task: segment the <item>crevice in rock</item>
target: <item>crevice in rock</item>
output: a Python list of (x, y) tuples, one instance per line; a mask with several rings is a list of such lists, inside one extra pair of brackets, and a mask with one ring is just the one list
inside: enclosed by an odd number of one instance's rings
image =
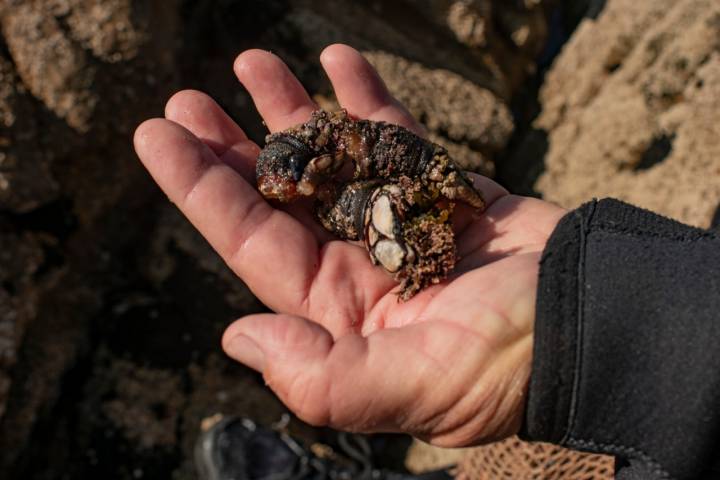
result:
[(653, 139), (653, 140), (646, 150), (637, 164), (633, 166), (633, 171), (638, 171), (647, 170), (662, 162), (671, 154), (673, 147), (673, 142), (675, 138), (675, 134), (663, 134)]
[(511, 107), (516, 127), (506, 148), (496, 158), (496, 180), (515, 194), (539, 197), (540, 195), (534, 188), (535, 183), (545, 169), (544, 159), (549, 147), (548, 133), (543, 130), (534, 127), (533, 123), (541, 111), (539, 93), (546, 74), (572, 33), (584, 18), (604, 6), (604, 0), (598, 1), (588, 0), (584, 2), (564, 1), (548, 13), (549, 29), (548, 41), (538, 59), (538, 69), (535, 75), (529, 77), (512, 102)]
[(64, 249), (64, 242), (78, 229), (78, 222), (72, 210), (72, 200), (68, 197), (62, 197), (50, 203), (41, 206), (29, 212), (20, 214), (10, 213), (1, 213), (0, 216), (12, 231), (34, 233), (43, 251), (43, 260), (34, 272), (33, 277), (35, 283), (39, 284), (49, 275), (65, 265), (66, 261)]
[(20, 231), (26, 231), (41, 232), (49, 234), (61, 240), (67, 238), (77, 229), (78, 225), (77, 219), (73, 213), (72, 200), (68, 197), (63, 197), (23, 214), (5, 213), (3, 216)]
[(711, 228), (718, 229), (720, 229), (720, 205), (719, 203), (713, 215), (711, 222)]

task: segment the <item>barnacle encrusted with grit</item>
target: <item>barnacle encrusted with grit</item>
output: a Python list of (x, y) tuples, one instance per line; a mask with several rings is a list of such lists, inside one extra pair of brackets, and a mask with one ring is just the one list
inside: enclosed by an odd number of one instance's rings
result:
[[(456, 263), (456, 251), (451, 221), (454, 202), (460, 201), (480, 210), (485, 207), (482, 195), (442, 147), (421, 137), (398, 125), (350, 118), (345, 111), (331, 113), (320, 110), (313, 113), (308, 122), (268, 136), (257, 162), (258, 189), (266, 197), (288, 202), (303, 196), (316, 196), (316, 216), (324, 227), (341, 239), (362, 241), (369, 253), (371, 260), (393, 275), (401, 285), (400, 299), (407, 300), (422, 289), (445, 279)], [(353, 170), (352, 179), (340, 179), (343, 166), (352, 163)]]

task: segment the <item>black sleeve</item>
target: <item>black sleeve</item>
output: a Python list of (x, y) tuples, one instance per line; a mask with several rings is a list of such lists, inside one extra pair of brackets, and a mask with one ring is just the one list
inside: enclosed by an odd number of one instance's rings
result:
[(720, 478), (717, 468), (720, 448), (720, 236), (715, 232), (690, 227), (614, 200), (591, 202), (565, 216), (552, 234), (542, 258), (539, 279), (533, 365), (522, 437), (532, 440), (546, 441), (581, 450), (616, 455), (619, 479), (677, 479)]

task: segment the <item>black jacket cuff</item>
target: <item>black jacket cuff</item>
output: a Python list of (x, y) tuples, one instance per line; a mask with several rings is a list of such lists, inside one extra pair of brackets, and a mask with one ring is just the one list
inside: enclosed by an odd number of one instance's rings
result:
[(542, 258), (539, 276), (533, 366), (523, 436), (529, 440), (547, 441), (577, 449), (615, 455), (629, 463), (627, 478), (697, 478), (708, 474), (718, 449), (720, 434), (720, 240), (717, 233), (690, 227), (614, 200), (594, 201), (564, 216), (551, 237)]

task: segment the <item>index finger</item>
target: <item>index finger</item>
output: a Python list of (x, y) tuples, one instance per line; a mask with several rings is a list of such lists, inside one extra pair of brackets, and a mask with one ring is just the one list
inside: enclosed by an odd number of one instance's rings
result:
[[(274, 310), (285, 312), (296, 312), (305, 299), (317, 269), (319, 250), (315, 237), (295, 219), (283, 211), (272, 208), (238, 172), (218, 159), (210, 148), (182, 126), (164, 119), (153, 119), (145, 122), (137, 128), (134, 141), (138, 155), (155, 180), (167, 195), (203, 235), (223, 259), (264, 303)], [(267, 272), (282, 272), (282, 275), (272, 275)]]

